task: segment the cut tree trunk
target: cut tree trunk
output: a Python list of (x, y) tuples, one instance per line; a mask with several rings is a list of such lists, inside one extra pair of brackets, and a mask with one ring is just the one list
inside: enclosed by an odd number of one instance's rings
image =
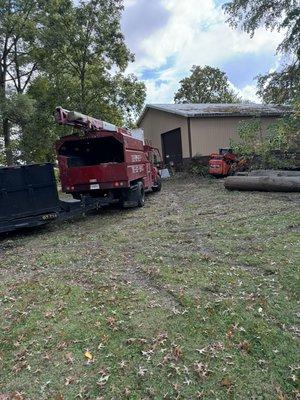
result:
[(290, 170), (272, 170), (268, 169), (270, 170), (254, 170), (249, 172), (249, 175), (252, 176), (284, 176), (282, 177), (287, 176), (299, 176), (300, 178), (300, 171)]
[(264, 191), (287, 192), (300, 192), (300, 177), (284, 177), (273, 175), (271, 176), (237, 176), (229, 177), (226, 179), (224, 184), (226, 189), (231, 190), (254, 191)]

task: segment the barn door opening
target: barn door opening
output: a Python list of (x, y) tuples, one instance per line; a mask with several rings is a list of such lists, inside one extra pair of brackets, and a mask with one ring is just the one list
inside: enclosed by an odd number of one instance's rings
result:
[(182, 148), (181, 133), (181, 129), (180, 128), (166, 132), (161, 135), (162, 139), (162, 145), (164, 161), (166, 165), (171, 165), (178, 166), (182, 165)]

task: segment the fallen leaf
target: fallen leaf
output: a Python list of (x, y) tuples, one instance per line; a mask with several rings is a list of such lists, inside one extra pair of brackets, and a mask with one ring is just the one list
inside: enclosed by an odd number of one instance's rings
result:
[(229, 388), (234, 385), (233, 384), (232, 380), (228, 377), (227, 376), (223, 378), (221, 382), (221, 385), (227, 388)]
[(116, 323), (117, 321), (115, 317), (110, 316), (110, 317), (107, 318), (107, 322), (110, 328), (115, 329), (116, 327)]
[(131, 393), (131, 392), (130, 388), (126, 387), (124, 391), (124, 395), (127, 397), (129, 397)]
[(211, 372), (208, 368), (208, 365), (200, 362), (196, 362), (194, 365), (194, 370), (198, 376), (198, 377), (204, 379), (202, 378), (207, 378), (208, 374)]
[(140, 377), (144, 377), (147, 371), (148, 370), (140, 366), (138, 372), (138, 376)]
[(241, 342), (238, 345), (239, 349), (248, 353), (250, 353), (250, 345), (248, 341), (245, 340)]
[(183, 353), (181, 347), (176, 345), (175, 344), (172, 348), (172, 355), (174, 360), (177, 361), (181, 358)]
[(84, 355), (85, 355), (86, 358), (90, 360), (94, 359), (93, 358), (93, 356), (89, 350), (87, 350)]
[(276, 400), (287, 400), (287, 396), (283, 393), (280, 387), (277, 387), (275, 388), (276, 392), (277, 395)]
[(291, 377), (291, 379), (294, 383), (295, 382), (297, 381), (297, 377), (294, 373)]
[(73, 383), (74, 383), (74, 378), (72, 377), (69, 377), (65, 378), (65, 386), (67, 386)]
[(106, 384), (110, 376), (111, 375), (104, 375), (102, 376), (101, 376), (97, 382), (97, 385), (101, 387), (104, 387)]
[(232, 339), (233, 335), (233, 331), (232, 330), (228, 330), (226, 334), (227, 339), (230, 340)]
[(74, 359), (72, 353), (67, 353), (65, 356), (66, 360), (68, 364), (72, 364), (74, 363)]
[(24, 399), (23, 395), (19, 392), (16, 392), (12, 394), (10, 398), (10, 400), (24, 400)]

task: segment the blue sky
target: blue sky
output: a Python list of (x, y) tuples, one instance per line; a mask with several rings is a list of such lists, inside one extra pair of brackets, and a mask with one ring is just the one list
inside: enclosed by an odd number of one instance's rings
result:
[(174, 94), (178, 88), (180, 79), (188, 75), (192, 65), (208, 65), (218, 67), (226, 72), (233, 87), (242, 97), (257, 102), (255, 76), (273, 70), (278, 66), (279, 60), (276, 54), (276, 48), (281, 40), (281, 34), (260, 28), (252, 38), (244, 33), (229, 27), (221, 7), (225, 0), (125, 0), (125, 8), (122, 20), (122, 29), (128, 46), (135, 54), (135, 62), (129, 66), (128, 71), (136, 74), (147, 85), (147, 103), (156, 103), (173, 102)]

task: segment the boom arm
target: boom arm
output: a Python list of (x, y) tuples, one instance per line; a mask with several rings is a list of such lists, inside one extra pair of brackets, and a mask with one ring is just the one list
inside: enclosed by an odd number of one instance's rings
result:
[(59, 106), (60, 107), (56, 107), (54, 115), (55, 115), (55, 119), (58, 124), (71, 126), (88, 131), (97, 131), (102, 130), (114, 132), (118, 132), (122, 130), (121, 129), (110, 123), (100, 120), (94, 118), (80, 113), (79, 112), (66, 110)]

